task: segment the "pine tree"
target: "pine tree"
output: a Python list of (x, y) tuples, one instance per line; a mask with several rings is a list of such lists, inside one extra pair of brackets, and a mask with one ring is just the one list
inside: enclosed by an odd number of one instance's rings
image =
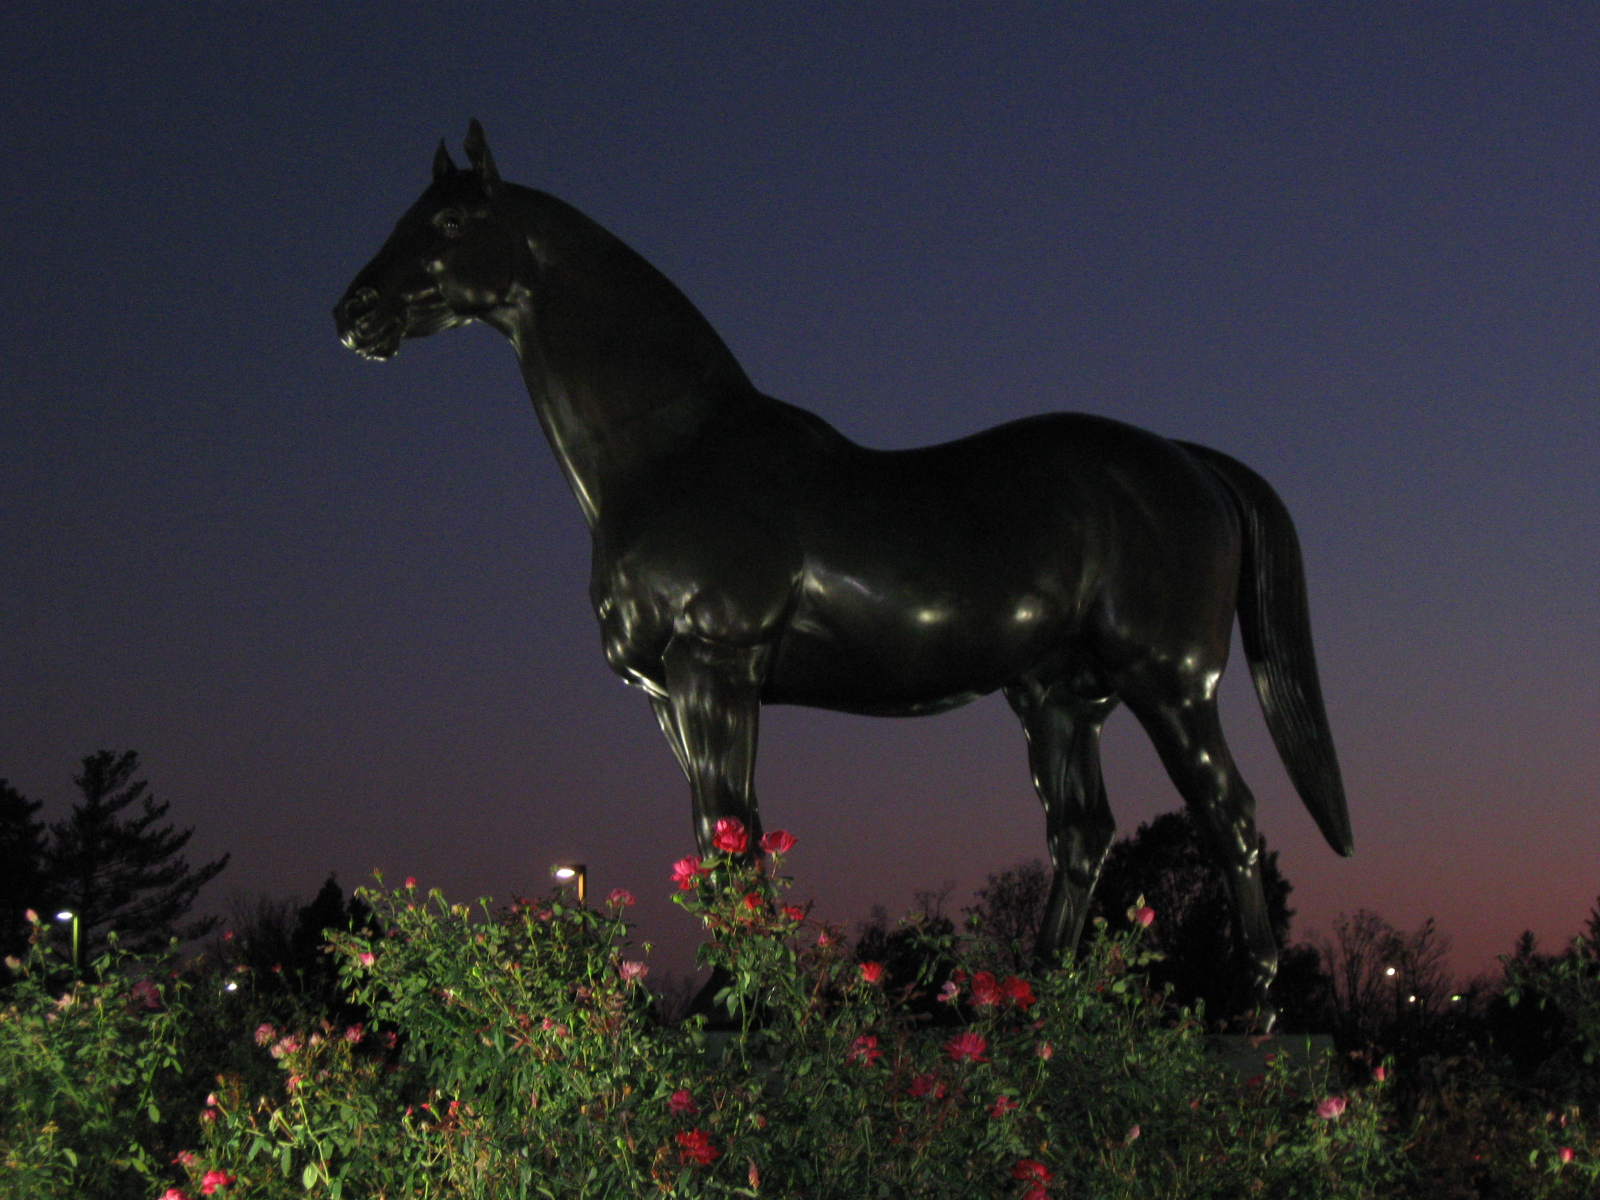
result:
[[(4, 780), (0, 778), (0, 955), (20, 958), (25, 953), (31, 930), (24, 915), (29, 908), (45, 913), (51, 908), (52, 898), (43, 871), (45, 828), (33, 818), (42, 802), (29, 800)], [(8, 982), (9, 972), (0, 967), (0, 983)]]
[(158, 950), (172, 937), (190, 939), (202, 936), (216, 926), (217, 917), (181, 924), (201, 888), (225, 868), (229, 855), (192, 870), (181, 853), (193, 834), (193, 828), (180, 831), (162, 822), (170, 806), (147, 795), (148, 783), (135, 777), (140, 763), (136, 752), (101, 751), (83, 759), (83, 773), (73, 779), (83, 797), (66, 820), (51, 826), (51, 840), (44, 860), (57, 902), (79, 915), (83, 962), (91, 962), (113, 928), (122, 947), (139, 954)]

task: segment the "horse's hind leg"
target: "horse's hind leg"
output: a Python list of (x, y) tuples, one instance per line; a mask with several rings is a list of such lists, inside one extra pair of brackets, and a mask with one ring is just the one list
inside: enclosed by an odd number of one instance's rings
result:
[(1006, 687), (1005, 695), (1023, 722), (1029, 748), (1031, 772), (1046, 815), (1048, 847), (1053, 868), (1053, 882), (1035, 948), (1036, 958), (1047, 963), (1062, 951), (1076, 948), (1092, 892), (1116, 828), (1107, 803), (1100, 766), (1099, 741), (1101, 726), (1118, 701), (1111, 695), (1087, 697), (1063, 682), (1050, 687), (1026, 683)]
[(1272, 932), (1261, 878), (1260, 841), (1254, 821), (1254, 799), (1235, 766), (1223, 735), (1213, 693), (1202, 697), (1156, 698), (1131, 689), (1123, 694), (1150, 736), (1172, 780), (1204, 830), (1228, 882), (1251, 965), (1260, 1032), (1270, 1032), (1276, 1014), (1270, 1003), (1269, 989), (1278, 967), (1278, 947)]

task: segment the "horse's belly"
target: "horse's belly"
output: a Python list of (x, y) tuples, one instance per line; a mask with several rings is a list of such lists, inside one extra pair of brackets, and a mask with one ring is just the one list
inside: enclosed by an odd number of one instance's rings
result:
[(1042, 601), (1022, 599), (1001, 612), (930, 603), (908, 605), (905, 609), (841, 615), (799, 611), (783, 636), (763, 696), (763, 702), (793, 704), (877, 715), (919, 715), (943, 711), (972, 701), (1030, 673), (1045, 656), (1061, 646), (1058, 626)]

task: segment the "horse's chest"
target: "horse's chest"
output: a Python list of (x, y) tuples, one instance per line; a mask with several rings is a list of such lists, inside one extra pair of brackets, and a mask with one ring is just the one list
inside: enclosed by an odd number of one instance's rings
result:
[(674, 635), (734, 646), (748, 646), (775, 641), (791, 605), (791, 596), (799, 571), (799, 555), (784, 552), (784, 540), (777, 531), (740, 530), (737, 523), (698, 528), (688, 522), (652, 529), (629, 541), (597, 544), (591, 580), (591, 596), (600, 625), (604, 651), (612, 670), (656, 693), (662, 688), (660, 658)]

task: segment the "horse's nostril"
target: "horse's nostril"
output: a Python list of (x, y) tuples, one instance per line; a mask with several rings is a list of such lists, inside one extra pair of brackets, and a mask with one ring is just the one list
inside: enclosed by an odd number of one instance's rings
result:
[(345, 324), (352, 324), (370, 312), (376, 307), (379, 298), (376, 290), (370, 287), (364, 287), (349, 294), (335, 306), (335, 318)]

